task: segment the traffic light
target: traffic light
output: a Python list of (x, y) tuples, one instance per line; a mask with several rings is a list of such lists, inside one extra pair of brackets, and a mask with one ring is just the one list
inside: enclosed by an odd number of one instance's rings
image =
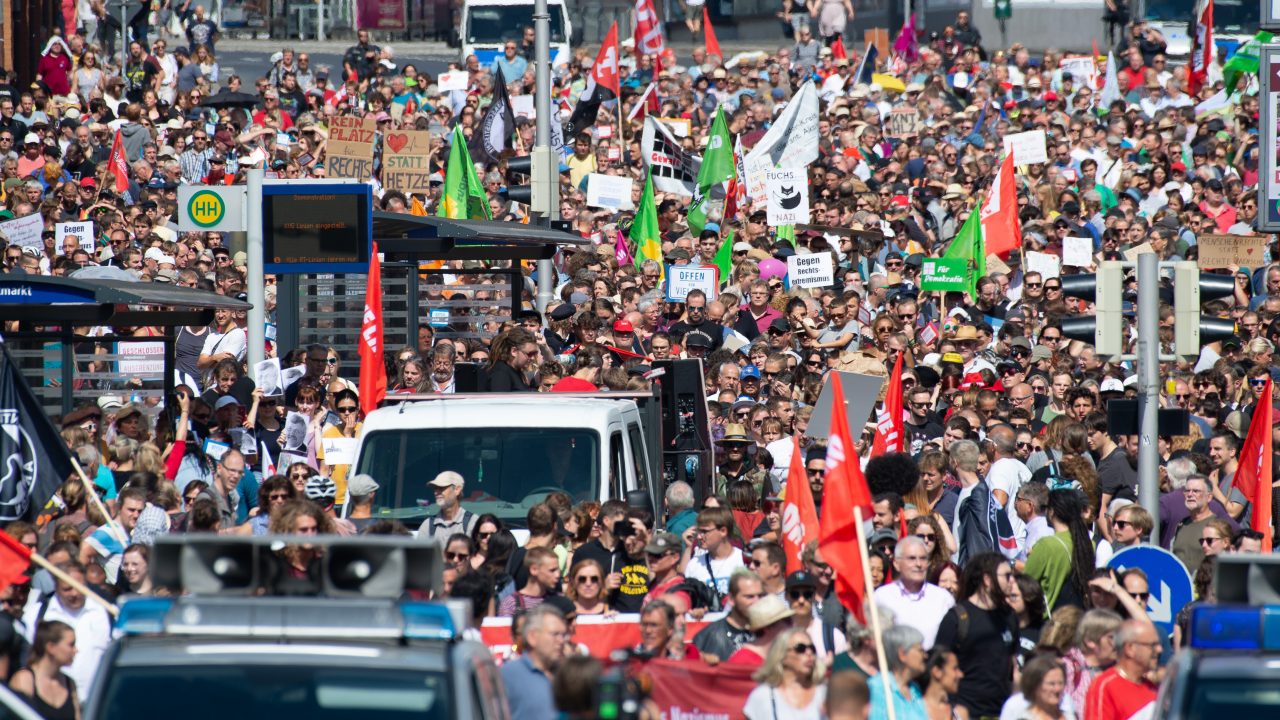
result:
[(1236, 334), (1233, 320), (1202, 316), (1201, 311), (1202, 302), (1231, 296), (1235, 289), (1234, 275), (1207, 274), (1201, 273), (1196, 262), (1178, 262), (1175, 271), (1175, 352), (1179, 355), (1190, 358), (1199, 357), (1202, 344), (1215, 342)]
[(1094, 344), (1098, 356), (1118, 355), (1124, 353), (1124, 330), (1122, 312), (1124, 272), (1121, 263), (1114, 261), (1103, 261), (1096, 274), (1064, 275), (1060, 277), (1064, 295), (1071, 296), (1095, 303), (1095, 315), (1064, 318), (1061, 322), (1062, 333), (1066, 337)]
[(514, 185), (510, 182), (513, 175), (522, 176), (531, 180), (532, 176), (532, 155), (507, 158), (507, 183), (505, 192), (509, 200), (527, 205), (532, 202), (532, 184)]

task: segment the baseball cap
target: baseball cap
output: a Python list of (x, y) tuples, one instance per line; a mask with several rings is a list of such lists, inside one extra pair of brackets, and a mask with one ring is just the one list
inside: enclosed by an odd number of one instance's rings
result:
[(634, 333), (634, 325), (625, 319), (617, 319), (613, 324), (613, 331), (616, 333)]
[(817, 581), (812, 574), (804, 570), (798, 570), (787, 575), (785, 582), (785, 587), (788, 591), (794, 588), (811, 588), (816, 589), (817, 585)]
[(380, 487), (378, 483), (368, 474), (357, 474), (350, 478), (347, 483), (349, 494), (355, 496), (366, 496), (375, 493)]
[(123, 407), (124, 403), (123, 399), (119, 396), (109, 395), (98, 398), (97, 404), (101, 410), (115, 410)]
[(214, 409), (216, 411), (228, 407), (234, 406), (238, 407), (242, 405), (233, 395), (225, 395), (218, 399), (215, 404)]
[(660, 555), (670, 552), (681, 552), (681, 542), (679, 537), (673, 533), (669, 532), (660, 532), (655, 534), (647, 544), (644, 549), (647, 554)]

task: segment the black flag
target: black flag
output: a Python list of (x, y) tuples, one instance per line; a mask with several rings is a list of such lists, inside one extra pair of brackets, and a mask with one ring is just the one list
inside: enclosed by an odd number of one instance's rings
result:
[(74, 471), (67, 446), (17, 367), (6, 345), (0, 343), (2, 354), (0, 372), (0, 523), (21, 520), (34, 520), (50, 498)]
[(595, 124), (602, 103), (614, 99), (612, 90), (596, 83), (593, 78), (589, 78), (587, 86), (580, 96), (568, 121), (563, 128), (563, 135), (566, 143), (571, 145), (578, 134)]
[(497, 68), (493, 98), (491, 103), (486, 109), (479, 126), (472, 136), (469, 150), (473, 159), (487, 164), (497, 162), (508, 145), (508, 141), (515, 128), (514, 114), (508, 96), (505, 80), (501, 68)]

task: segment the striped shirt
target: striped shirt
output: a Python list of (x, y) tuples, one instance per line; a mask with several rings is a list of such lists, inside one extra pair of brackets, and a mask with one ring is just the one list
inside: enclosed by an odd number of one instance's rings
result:
[(185, 150), (178, 159), (183, 181), (189, 184), (201, 183), (210, 171), (210, 159), (213, 154), (213, 150), (209, 148), (199, 152), (193, 149)]

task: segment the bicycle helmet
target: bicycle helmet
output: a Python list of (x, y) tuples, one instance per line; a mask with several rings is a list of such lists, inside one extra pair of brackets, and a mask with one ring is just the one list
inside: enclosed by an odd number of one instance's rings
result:
[(336, 501), (337, 489), (336, 484), (331, 478), (320, 475), (315, 475), (308, 479), (304, 487), (304, 494), (307, 499), (319, 502), (332, 502)]

